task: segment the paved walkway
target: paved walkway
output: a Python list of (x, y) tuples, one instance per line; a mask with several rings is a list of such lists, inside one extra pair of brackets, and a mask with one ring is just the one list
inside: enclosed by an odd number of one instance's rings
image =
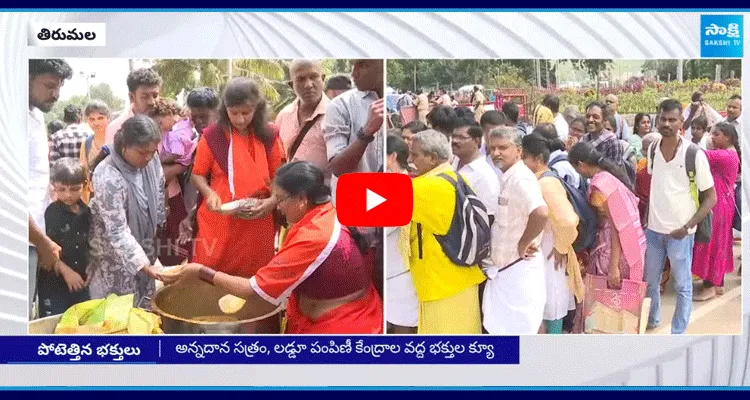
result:
[[(694, 301), (689, 325), (686, 334), (738, 335), (742, 333), (742, 292), (741, 279), (737, 272), (741, 262), (737, 257), (741, 254), (741, 244), (736, 244), (734, 248), (735, 260), (735, 271), (726, 275), (725, 280), (725, 294), (703, 302)], [(659, 328), (646, 332), (653, 334), (670, 334), (671, 320), (675, 309), (676, 295), (670, 282), (667, 286), (666, 292), (662, 295), (661, 324)], [(700, 283), (695, 283), (694, 292), (700, 289)]]

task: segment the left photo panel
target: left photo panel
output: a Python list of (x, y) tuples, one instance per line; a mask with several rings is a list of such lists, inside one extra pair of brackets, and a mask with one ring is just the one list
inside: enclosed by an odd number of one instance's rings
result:
[(28, 290), (29, 334), (383, 334), (383, 229), (342, 225), (337, 217), (337, 202), (352, 201), (348, 196), (336, 200), (337, 179), (344, 174), (384, 170), (384, 60), (306, 59), (69, 59), (29, 59)]

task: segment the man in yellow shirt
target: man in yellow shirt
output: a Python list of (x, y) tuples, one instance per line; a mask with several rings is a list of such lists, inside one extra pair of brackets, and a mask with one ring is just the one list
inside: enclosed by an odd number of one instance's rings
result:
[(486, 279), (479, 266), (462, 267), (453, 263), (444, 252), (435, 236), (447, 234), (453, 218), (456, 194), (454, 186), (439, 175), (444, 173), (456, 180), (458, 176), (449, 162), (452, 152), (450, 143), (443, 133), (433, 130), (427, 130), (418, 133), (413, 139), (410, 148), (409, 160), (416, 168), (418, 176), (413, 180), (414, 196), (414, 208), (412, 221), (407, 230), (403, 228), (399, 246), (402, 254), (408, 260), (419, 302), (418, 334), (481, 334), (481, 324), (478, 291), (478, 285)]

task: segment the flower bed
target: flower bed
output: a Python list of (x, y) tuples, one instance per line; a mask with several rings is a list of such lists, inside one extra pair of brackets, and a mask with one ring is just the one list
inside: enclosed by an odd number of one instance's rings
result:
[[(703, 91), (705, 101), (718, 111), (724, 110), (729, 97), (736, 94), (741, 94), (741, 81), (737, 79), (728, 79), (722, 82), (713, 82), (706, 79), (695, 79), (681, 83), (674, 81), (668, 83), (644, 80), (639, 78), (633, 78), (619, 87), (600, 88), (599, 99), (603, 101), (604, 97), (609, 94), (617, 95), (620, 103), (618, 112), (622, 114), (633, 114), (642, 112), (655, 113), (659, 100), (665, 97), (676, 98), (686, 106), (690, 103), (692, 94), (697, 91)], [(556, 92), (560, 98), (560, 104), (561, 110), (570, 105), (576, 105), (580, 110), (584, 110), (587, 104), (597, 99), (595, 88), (563, 88), (558, 90), (535, 90), (532, 96), (532, 102), (538, 102), (547, 93)]]

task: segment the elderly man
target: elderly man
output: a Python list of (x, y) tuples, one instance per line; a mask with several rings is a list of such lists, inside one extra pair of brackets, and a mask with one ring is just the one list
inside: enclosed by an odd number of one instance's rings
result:
[(486, 279), (479, 266), (464, 267), (454, 264), (445, 253), (435, 235), (446, 235), (451, 225), (455, 209), (455, 188), (450, 182), (439, 175), (444, 174), (456, 180), (459, 176), (448, 161), (451, 156), (451, 144), (443, 133), (433, 130), (418, 132), (412, 140), (408, 159), (416, 168), (417, 177), (413, 180), (414, 208), (412, 221), (407, 229), (402, 229), (399, 248), (409, 252), (404, 256), (408, 261), (420, 305), (417, 332), (421, 334), (481, 334), (481, 324), (478, 291), (478, 285)]
[(521, 160), (521, 140), (514, 127), (501, 127), (491, 132), (488, 147), (492, 160), (502, 172), (498, 217), (492, 227), (492, 261), (495, 266), (487, 270), (488, 280), (484, 291), (483, 302), (484, 328), (491, 334), (517, 335), (538, 333), (542, 323), (546, 299), (544, 257), (538, 250), (542, 233), (548, 221), (548, 209), (536, 176)]
[(327, 185), (330, 181), (330, 170), (328, 164), (326, 145), (323, 130), (323, 120), (330, 100), (322, 94), (325, 78), (322, 66), (319, 61), (305, 60), (293, 60), (289, 67), (290, 75), (293, 89), (297, 98), (291, 103), (282, 109), (275, 120), (280, 130), (280, 136), (287, 153), (287, 161), (308, 161), (323, 171)]
[(114, 136), (126, 120), (136, 115), (147, 114), (155, 108), (156, 102), (160, 97), (163, 80), (154, 70), (147, 68), (143, 68), (130, 72), (126, 81), (127, 82), (130, 107), (123, 111), (115, 120), (111, 121), (106, 130), (106, 143), (111, 147), (114, 143)]
[(629, 138), (631, 133), (630, 128), (625, 120), (618, 112), (619, 104), (619, 100), (617, 96), (613, 94), (610, 94), (605, 97), (605, 102), (606, 106), (610, 109), (615, 118), (616, 122), (616, 127), (614, 127), (614, 132), (618, 139), (627, 141)]

